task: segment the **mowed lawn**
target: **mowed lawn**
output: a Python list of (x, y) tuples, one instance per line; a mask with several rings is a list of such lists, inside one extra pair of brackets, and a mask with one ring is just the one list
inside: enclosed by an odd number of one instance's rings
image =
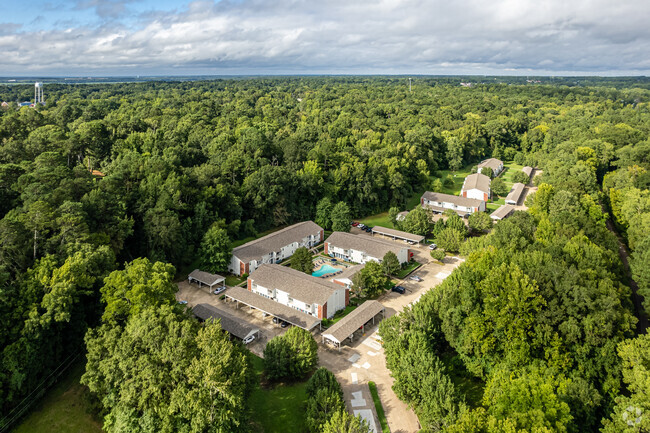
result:
[(504, 162), (504, 170), (500, 176), (504, 181), (505, 185), (506, 184), (510, 189), (514, 183), (512, 179), (514, 173), (521, 171), (524, 165), (520, 165), (513, 162)]
[(18, 426), (12, 433), (48, 433), (52, 432), (61, 433), (102, 433), (101, 421), (86, 411), (86, 403), (84, 399), (85, 388), (79, 382), (85, 368), (84, 362), (77, 362), (70, 370), (45, 396), (42, 401), (36, 404), (29, 415)]
[(270, 389), (263, 389), (259, 383), (263, 369), (263, 359), (251, 354), (257, 379), (257, 383), (249, 399), (249, 403), (251, 410), (251, 416), (254, 427), (253, 431), (269, 433), (277, 432), (290, 433), (300, 433), (306, 430), (305, 419), (306, 381), (288, 385), (278, 385)]

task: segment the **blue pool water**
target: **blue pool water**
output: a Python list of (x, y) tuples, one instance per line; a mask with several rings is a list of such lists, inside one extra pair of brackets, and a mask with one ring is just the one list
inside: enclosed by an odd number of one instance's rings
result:
[(327, 264), (324, 264), (317, 270), (310, 275), (317, 277), (320, 277), (327, 274), (334, 273), (339, 271), (339, 269), (333, 267)]

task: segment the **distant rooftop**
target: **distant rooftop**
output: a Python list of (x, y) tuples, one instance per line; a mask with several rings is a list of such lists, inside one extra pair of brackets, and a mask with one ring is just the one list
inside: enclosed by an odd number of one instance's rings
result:
[(319, 233), (323, 229), (312, 221), (305, 221), (290, 226), (240, 246), (233, 249), (233, 255), (245, 263), (255, 259), (259, 259), (270, 252), (277, 251), (291, 243), (298, 242), (309, 235)]
[(333, 293), (341, 289), (341, 287), (325, 279), (314, 277), (303, 272), (284, 266), (276, 264), (263, 264), (252, 272), (249, 278), (256, 284), (269, 289), (278, 289), (288, 293), (292, 297), (302, 302), (309, 304), (313, 304), (324, 305)]
[(351, 249), (364, 252), (369, 255), (378, 259), (383, 258), (386, 253), (391, 251), (397, 255), (406, 246), (402, 247), (394, 242), (372, 237), (342, 232), (334, 232), (324, 241), (335, 246), (346, 250)]

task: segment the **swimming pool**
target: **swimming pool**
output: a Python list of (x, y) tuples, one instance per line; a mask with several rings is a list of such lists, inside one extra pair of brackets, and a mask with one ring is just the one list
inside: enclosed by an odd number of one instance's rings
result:
[(311, 275), (316, 277), (320, 277), (324, 275), (334, 273), (339, 271), (340, 269), (335, 268), (327, 264), (323, 264), (318, 270), (314, 271)]

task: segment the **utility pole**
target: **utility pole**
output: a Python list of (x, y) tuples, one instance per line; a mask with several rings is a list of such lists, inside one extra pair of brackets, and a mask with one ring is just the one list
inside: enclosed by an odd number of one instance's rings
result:
[(410, 94), (412, 92), (411, 87), (411, 78), (409, 78), (409, 90)]

